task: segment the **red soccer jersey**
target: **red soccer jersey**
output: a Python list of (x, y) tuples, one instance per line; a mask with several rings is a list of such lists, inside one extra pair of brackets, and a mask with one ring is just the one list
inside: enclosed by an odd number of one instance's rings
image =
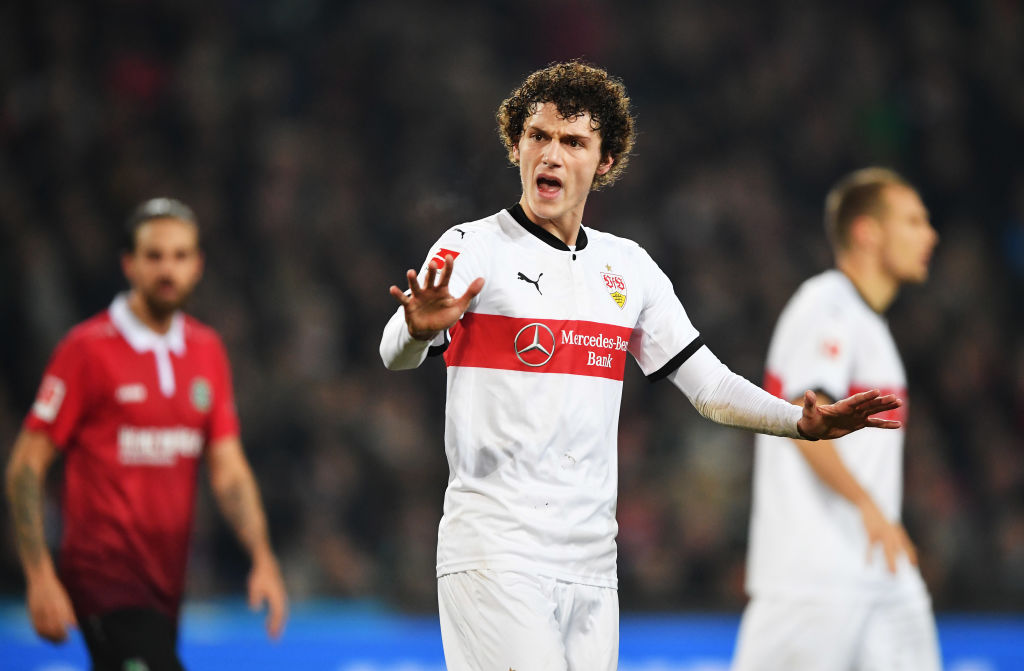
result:
[(239, 435), (228, 360), (220, 339), (212, 329), (187, 316), (177, 315), (169, 333), (160, 337), (133, 318), (122, 295), (104, 312), (78, 325), (65, 337), (52, 356), (35, 403), (24, 424), (27, 429), (45, 432), (65, 454), (62, 506), (63, 530), (59, 565), (62, 579), (80, 616), (126, 607), (151, 607), (176, 617), (182, 596), (194, 506), (199, 457), (210, 442)]

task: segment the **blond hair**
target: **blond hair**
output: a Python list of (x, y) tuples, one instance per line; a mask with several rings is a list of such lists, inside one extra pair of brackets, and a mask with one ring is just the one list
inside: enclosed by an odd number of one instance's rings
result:
[(848, 249), (850, 242), (850, 231), (852, 222), (859, 217), (865, 215), (880, 218), (885, 214), (886, 204), (883, 195), (886, 188), (892, 186), (900, 186), (913, 189), (909, 182), (897, 172), (888, 168), (872, 166), (860, 169), (846, 175), (833, 186), (826, 197), (824, 218), (826, 233), (833, 248), (836, 252)]

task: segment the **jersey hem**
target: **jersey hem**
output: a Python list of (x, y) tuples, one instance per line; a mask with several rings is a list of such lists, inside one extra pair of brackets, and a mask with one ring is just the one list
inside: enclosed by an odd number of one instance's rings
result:
[(484, 570), (505, 571), (538, 575), (570, 583), (606, 588), (617, 589), (618, 583), (617, 576), (606, 577), (593, 575), (583, 575), (552, 568), (550, 565), (533, 562), (529, 562), (518, 559), (485, 559), (450, 562), (438, 565), (436, 569), (436, 577), (440, 578), (446, 575), (474, 570)]
[(858, 601), (870, 601), (893, 598), (908, 598), (921, 596), (931, 599), (927, 587), (917, 580), (893, 585), (886, 581), (880, 581), (875, 584), (852, 584), (848, 586), (804, 584), (791, 585), (773, 582), (771, 586), (758, 588), (748, 587), (746, 591), (751, 598), (776, 599), (811, 601), (853, 600)]

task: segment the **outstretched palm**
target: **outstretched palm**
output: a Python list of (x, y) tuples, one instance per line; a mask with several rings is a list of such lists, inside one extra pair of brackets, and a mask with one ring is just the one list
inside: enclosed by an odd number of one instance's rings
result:
[(409, 290), (408, 294), (394, 285), (388, 290), (404, 307), (405, 317), (410, 334), (418, 340), (430, 340), (438, 333), (451, 327), (465, 312), (470, 302), (482, 289), (484, 282), (483, 278), (476, 278), (461, 297), (456, 298), (450, 293), (448, 285), (452, 274), (454, 259), (448, 254), (438, 276), (437, 262), (433, 260), (429, 263), (422, 287), (418, 282), (417, 273), (411, 269), (407, 271)]
[(882, 396), (879, 390), (870, 390), (827, 405), (816, 405), (816, 395), (811, 391), (805, 392), (802, 417), (798, 423), (799, 430), (806, 437), (812, 439), (835, 439), (865, 427), (896, 429), (902, 426), (901, 421), (876, 418), (873, 415), (900, 407), (903, 401), (892, 394)]

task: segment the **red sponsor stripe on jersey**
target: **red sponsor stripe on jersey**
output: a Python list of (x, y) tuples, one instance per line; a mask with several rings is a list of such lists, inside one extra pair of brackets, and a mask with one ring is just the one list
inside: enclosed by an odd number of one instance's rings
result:
[(765, 372), (763, 387), (766, 391), (779, 398), (783, 398), (783, 382), (780, 376), (770, 371)]
[[(906, 389), (900, 388), (880, 388), (881, 396), (892, 394), (903, 400), (903, 405), (893, 410), (888, 411), (875, 415), (877, 418), (889, 420), (897, 420), (902, 422), (905, 426), (908, 418), (907, 405), (907, 396)], [(858, 384), (851, 384), (848, 394), (850, 396), (877, 388)]]
[(444, 359), (447, 365), (542, 373), (557, 373), (600, 377), (622, 381), (632, 328), (587, 321), (521, 318), (467, 312), (452, 330), (451, 343), (445, 352)]

